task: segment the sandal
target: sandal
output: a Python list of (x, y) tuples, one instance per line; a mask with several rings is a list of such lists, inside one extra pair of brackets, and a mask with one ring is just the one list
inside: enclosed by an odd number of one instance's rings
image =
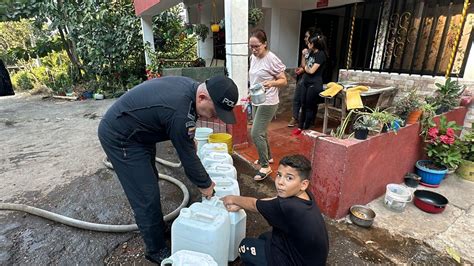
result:
[[(273, 164), (274, 162), (273, 158), (272, 158), (268, 160), (269, 164)], [(254, 161), (255, 166), (256, 165), (260, 164), (259, 160), (258, 159)]]
[(254, 176), (254, 180), (257, 181), (262, 181), (268, 177), (272, 172), (272, 170), (269, 170), (269, 171), (265, 173), (263, 172), (258, 171), (256, 175)]

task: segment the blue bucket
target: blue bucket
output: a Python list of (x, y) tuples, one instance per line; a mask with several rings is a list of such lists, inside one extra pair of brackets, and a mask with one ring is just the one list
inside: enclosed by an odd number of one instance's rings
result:
[(428, 160), (420, 160), (416, 162), (417, 175), (418, 174), (421, 178), (421, 182), (428, 185), (435, 186), (439, 186), (439, 185), (444, 178), (448, 170), (447, 168), (443, 170), (438, 170), (430, 169), (422, 165), (423, 163), (428, 162), (432, 162)]

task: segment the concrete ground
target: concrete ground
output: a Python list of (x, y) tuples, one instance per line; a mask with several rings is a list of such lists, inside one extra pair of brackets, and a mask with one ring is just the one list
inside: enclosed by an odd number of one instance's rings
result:
[[(133, 223), (133, 215), (119, 183), (113, 172), (105, 168), (101, 161), (104, 155), (98, 142), (96, 131), (101, 116), (114, 100), (67, 102), (20, 94), (12, 97), (0, 97), (0, 187), (0, 201), (22, 203), (38, 207), (75, 218), (97, 223), (124, 224)], [(143, 242), (137, 233), (115, 234), (91, 232), (66, 226), (27, 214), (0, 210), (0, 265), (34, 265), (57, 264), (61, 265), (78, 264), (139, 265), (148, 264), (143, 256)], [(445, 243), (464, 255), (465, 249), (457, 243), (459, 237), (468, 246), (472, 241), (472, 230), (457, 234), (453, 227), (443, 231), (438, 240), (431, 231), (430, 237), (421, 230), (419, 234), (401, 234), (393, 229), (399, 227), (411, 232), (401, 215), (409, 215), (411, 211), (417, 216), (431, 218), (449, 216), (454, 226), (471, 217), (466, 223), (472, 223), (472, 198), (463, 205), (463, 201), (456, 202), (455, 197), (459, 199), (464, 192), (453, 191), (445, 194), (456, 206), (464, 206), (466, 215), (462, 216), (462, 210), (455, 211), (451, 204), (444, 214), (430, 216), (410, 207), (402, 214), (394, 214), (387, 210), (376, 209), (378, 215), (373, 228), (365, 229), (346, 222), (326, 219), (330, 240), (329, 265), (360, 265), (385, 263), (450, 264), (455, 262), (444, 252), (439, 252), (436, 243), (441, 247)], [(242, 195), (260, 197), (274, 196), (274, 188), (271, 178), (257, 184), (252, 179), (255, 170), (245, 161), (234, 156)], [(159, 182), (162, 189), (162, 203), (165, 214), (177, 207), (182, 199), (181, 193), (173, 186), (165, 182)], [(248, 213), (247, 236), (256, 236), (270, 229), (261, 216), (255, 213)], [(199, 200), (200, 196), (197, 190), (187, 179), (182, 168), (175, 169), (158, 165), (159, 171), (182, 180), (190, 190), (192, 202)], [(173, 161), (177, 159), (174, 149), (167, 142), (158, 145), (158, 156)], [(425, 219), (411, 223), (421, 227), (426, 223)], [(400, 221), (395, 225), (390, 223), (396, 216)], [(451, 180), (447, 179), (439, 190), (443, 189)], [(238, 260), (230, 265), (240, 265)]]
[(377, 216), (373, 226), (376, 228), (384, 228), (392, 235), (397, 235), (403, 238), (409, 238), (418, 240), (433, 248), (439, 254), (458, 254), (464, 263), (470, 263), (474, 262), (474, 192), (474, 183), (460, 178), (456, 174), (452, 174), (445, 179), (438, 188), (431, 188), (419, 186), (415, 189), (428, 190), (439, 193), (447, 198), (449, 202), (444, 212), (437, 214), (432, 214), (424, 212), (417, 207), (411, 202), (406, 205), (404, 212), (398, 213), (391, 210), (384, 205), (384, 195), (368, 204), (372, 209), (376, 212)]

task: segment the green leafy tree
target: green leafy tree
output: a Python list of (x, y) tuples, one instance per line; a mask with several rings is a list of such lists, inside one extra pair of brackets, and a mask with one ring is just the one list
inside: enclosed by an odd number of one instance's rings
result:
[(162, 13), (154, 18), (154, 29), (155, 51), (148, 50), (151, 57), (152, 63), (148, 66), (147, 71), (149, 75), (153, 76), (154, 73), (161, 75), (163, 68), (170, 67), (180, 67), (193, 65), (187, 61), (193, 61), (197, 59), (196, 48), (197, 40), (196, 36), (192, 35), (192, 30), (188, 31), (190, 25), (185, 25), (180, 17), (183, 9), (182, 5), (178, 5)]
[[(72, 1), (56, 0), (37, 1), (33, 0), (10, 0), (17, 3), (9, 6), (9, 14), (11, 18), (34, 17), (38, 27), (42, 27), (47, 22), (49, 32), (57, 32), (62, 45), (76, 71), (73, 72), (76, 79), (84, 79), (95, 82), (96, 87), (105, 89), (112, 88), (112, 90), (123, 89), (137, 83), (145, 75), (144, 51), (141, 34), (140, 19), (135, 15), (132, 0), (101, 1), (95, 0)], [(162, 57), (173, 59), (195, 59), (195, 39), (184, 33), (184, 25), (180, 15), (183, 7), (177, 6), (155, 17), (154, 22), (155, 39), (157, 44), (156, 52)], [(50, 43), (52, 39), (45, 41)]]

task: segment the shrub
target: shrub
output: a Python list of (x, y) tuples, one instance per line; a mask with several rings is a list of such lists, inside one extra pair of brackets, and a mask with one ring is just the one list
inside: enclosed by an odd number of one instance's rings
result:
[(28, 72), (23, 70), (15, 73), (12, 77), (12, 82), (13, 84), (16, 88), (17, 89), (21, 91), (27, 91), (33, 89), (34, 85), (34, 77)]

